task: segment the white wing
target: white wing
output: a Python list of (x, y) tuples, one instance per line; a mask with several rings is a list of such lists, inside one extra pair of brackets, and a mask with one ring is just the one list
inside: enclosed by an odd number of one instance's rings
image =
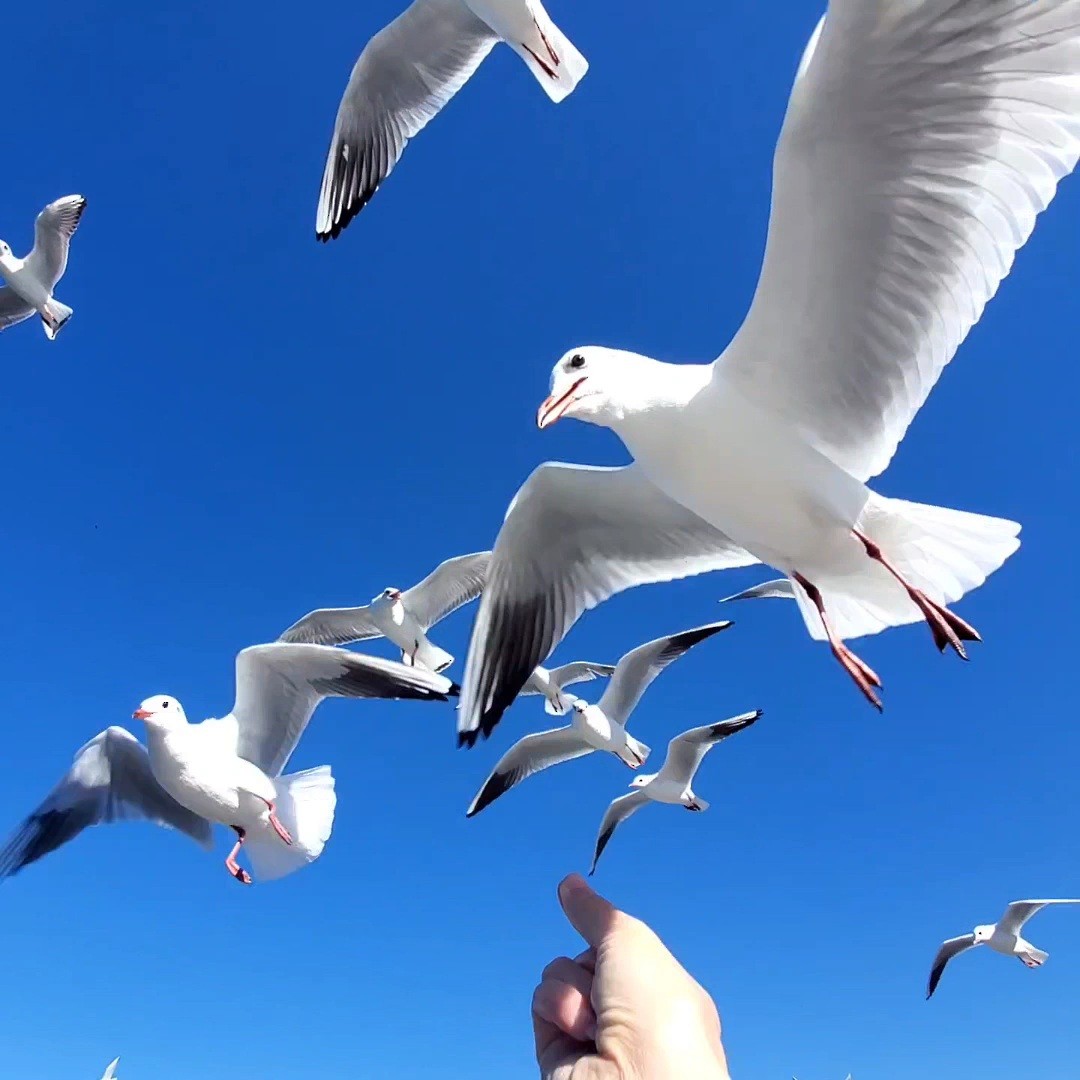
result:
[(594, 873), (599, 859), (617, 827), (630, 816), (651, 800), (639, 789), (612, 801), (603, 817), (596, 843), (590, 876)]
[(316, 235), (321, 240), (335, 239), (368, 202), (399, 160), (409, 139), (416, 135), (447, 103), (468, 80), (499, 38), (460, 0), (416, 0), (406, 11), (372, 38), (355, 65), (339, 109), (323, 177), (317, 214)]
[(687, 784), (692, 780), (707, 752), (724, 739), (752, 725), (762, 714), (762, 710), (756, 710), (745, 714), (713, 724), (690, 729), (670, 741), (665, 761), (660, 774)]
[(592, 748), (585, 744), (572, 728), (566, 727), (526, 736), (517, 743), (501, 758), (467, 810), (467, 817), (473, 817), (511, 788), (536, 773), (552, 766), (592, 753)]
[(785, 578), (771, 580), (751, 587), (722, 599), (719, 603), (726, 603), (734, 601), (757, 598), (773, 598), (796, 599), (794, 589), (790, 580)]
[(257, 765), (272, 778), (281, 774), (318, 704), (327, 697), (444, 700), (457, 689), (449, 679), (420, 668), (327, 646), (277, 643), (250, 647), (240, 652), (236, 660), (236, 702), (230, 715), (222, 723), (235, 724), (237, 755)]
[(0, 851), (0, 879), (8, 877), (67, 843), (88, 827), (121, 820), (146, 820), (181, 831), (206, 848), (212, 845), (211, 824), (178, 803), (160, 785), (153, 775), (146, 750), (129, 732), (119, 727), (110, 727), (79, 749), (70, 769), (39, 807), (28, 817)]
[(370, 607), (365, 605), (353, 608), (316, 609), (304, 616), (281, 634), (278, 640), (285, 643), (301, 643), (331, 645), (341, 645), (382, 636), (382, 632), (375, 624), (371, 616)]
[(0, 331), (17, 324), (29, 318), (35, 313), (35, 309), (25, 301), (8, 286), (2, 286), (0, 290)]
[(828, 457), (861, 480), (883, 471), (918, 409), (1006, 274), (1062, 178), (1074, 168), (1080, 149), (1080, 0), (832, 0), (796, 79), (774, 162), (772, 211), (762, 274), (746, 322), (716, 366), (714, 385), (732, 384), (791, 423)]
[(1024, 900), (1011, 902), (997, 925), (999, 930), (1011, 934), (1018, 935), (1027, 921), (1046, 906), (1058, 904), (1075, 904), (1080, 903), (1080, 899), (1041, 899), (1039, 900)]
[(587, 662), (573, 662), (551, 669), (549, 675), (553, 685), (560, 689), (565, 687), (583, 682), (612, 676), (616, 670), (616, 666)]
[(732, 625), (731, 621), (722, 621), (651, 641), (636, 648), (622, 657), (608, 686), (598, 704), (600, 709), (610, 719), (624, 726), (647, 688), (664, 669), (695, 645)]
[(936, 989), (946, 966), (953, 957), (975, 946), (975, 936), (973, 932), (965, 935), (945, 941), (940, 948), (933, 961), (931, 974), (929, 979), (926, 997), (930, 998)]
[(86, 200), (80, 195), (70, 195), (62, 198), (48, 205), (37, 217), (35, 227), (35, 246), (26, 260), (26, 264), (36, 278), (52, 289), (64, 274), (67, 264), (70, 240), (78, 226), (86, 206)]
[(446, 560), (419, 583), (402, 594), (402, 605), (413, 616), (425, 631), (462, 606), (481, 595), (491, 552), (485, 551)]
[(497, 540), (472, 633), (458, 723), (459, 742), (473, 745), (481, 731), (488, 736), (538, 665), (547, 658), (584, 611), (629, 588), (757, 562), (717, 529), (663, 494), (643, 476), (636, 465), (613, 469), (550, 463), (538, 467), (515, 496)]
[(116, 1080), (116, 1073), (115, 1071), (119, 1061), (119, 1056), (110, 1063), (102, 1077), (101, 1080)]

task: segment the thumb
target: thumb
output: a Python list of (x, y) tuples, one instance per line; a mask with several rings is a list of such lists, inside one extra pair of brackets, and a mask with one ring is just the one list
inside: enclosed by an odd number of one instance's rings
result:
[(593, 890), (580, 875), (575, 873), (568, 876), (559, 885), (558, 894), (561, 905), (570, 923), (591, 947), (597, 947), (611, 929), (618, 912), (612, 904)]

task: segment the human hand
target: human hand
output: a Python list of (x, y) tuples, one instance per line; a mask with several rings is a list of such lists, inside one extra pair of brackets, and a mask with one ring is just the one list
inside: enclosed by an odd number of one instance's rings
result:
[(534, 993), (532, 1007), (537, 1059), (542, 1080), (729, 1080), (718, 1012), (709, 994), (684, 970), (648, 925), (620, 911), (592, 890), (580, 875), (572, 874), (559, 885), (559, 898), (567, 918), (590, 947), (576, 958), (560, 957), (548, 964)]

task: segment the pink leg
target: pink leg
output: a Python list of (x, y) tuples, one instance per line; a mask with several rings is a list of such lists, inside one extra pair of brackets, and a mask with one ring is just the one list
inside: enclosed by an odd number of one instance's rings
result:
[(551, 45), (538, 22), (534, 18), (534, 23), (553, 63), (556, 67), (560, 66), (561, 61), (558, 55)]
[(550, 65), (543, 60), (526, 44), (522, 43), (524, 47), (548, 76), (554, 79), (558, 78), (557, 74)]
[(237, 857), (246, 837), (246, 833), (243, 829), (233, 826), (234, 830), (237, 834), (238, 840), (225, 861), (225, 865), (230, 874), (238, 880), (241, 884), (248, 885), (252, 884), (252, 877), (237, 863)]
[(920, 610), (930, 627), (936, 646), (942, 651), (951, 646), (962, 659), (967, 660), (968, 655), (961, 641), (981, 641), (981, 637), (972, 626), (943, 606), (930, 599), (924, 592), (908, 584), (900, 574), (886, 559), (877, 545), (857, 530), (852, 530), (854, 535), (863, 545), (868, 556), (882, 565), (907, 592), (909, 596)]
[(267, 801), (267, 805), (269, 810), (269, 821), (274, 830), (286, 845), (292, 845), (293, 839), (290, 834), (281, 823), (276, 814), (275, 804), (271, 801)]
[(867, 699), (876, 708), (882, 712), (882, 704), (874, 689), (882, 686), (880, 679), (874, 671), (842, 642), (837, 639), (827, 618), (820, 590), (800, 574), (794, 572), (793, 577), (805, 591), (821, 617), (825, 632), (833, 654)]

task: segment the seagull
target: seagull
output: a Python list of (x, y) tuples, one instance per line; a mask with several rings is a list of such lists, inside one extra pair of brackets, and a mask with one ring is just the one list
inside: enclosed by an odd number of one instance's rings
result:
[(317, 213), (316, 237), (324, 242), (337, 237), (368, 202), (398, 162), (409, 140), (421, 131), (469, 79), (497, 42), (504, 41), (522, 58), (553, 102), (559, 102), (572, 92), (589, 67), (587, 61), (550, 18), (539, 0), (416, 0), (401, 15), (373, 37), (359, 56), (340, 104), (324, 172)]
[(116, 1080), (116, 1073), (115, 1071), (119, 1061), (119, 1057), (117, 1057), (109, 1064), (105, 1072), (101, 1078), (101, 1080)]
[(585, 662), (573, 662), (553, 669), (537, 666), (522, 690), (521, 695), (543, 695), (545, 699), (545, 711), (552, 715), (565, 715), (568, 704), (576, 700), (573, 695), (564, 695), (560, 692), (567, 686), (599, 678), (610, 677), (616, 670), (614, 666)]
[(962, 3), (951, 0), (832, 0), (800, 63), (774, 161), (772, 210), (763, 268), (748, 315), (727, 349), (713, 364), (674, 364), (599, 346), (571, 348), (558, 363), (536, 421), (544, 429), (564, 415), (614, 429), (634, 459), (627, 467), (601, 470), (551, 463), (537, 469), (517, 494), (499, 533), (471, 640), (459, 718), (459, 740), (470, 745), (493, 728), (523, 684), (585, 610), (630, 587), (727, 567), (767, 563), (790, 579), (810, 636), (824, 641), (866, 699), (880, 710), (880, 678), (843, 641), (923, 619), (938, 646), (964, 656), (977, 630), (946, 607), (985, 581), (1019, 546), (1015, 522), (884, 497), (866, 485), (885, 468), (932, 387), (995, 291), (1080, 151), (1080, 0)]
[(285, 642), (339, 645), (384, 636), (402, 649), (402, 661), (409, 665), (420, 665), (438, 674), (455, 660), (451, 654), (433, 645), (425, 635), (429, 629), (458, 608), (476, 598), (483, 588), (490, 552), (484, 551), (446, 560), (417, 585), (405, 591), (392, 587), (384, 589), (368, 605), (355, 608), (321, 609), (310, 612), (284, 632), (278, 640)]
[(732, 625), (731, 621), (722, 621), (653, 640), (635, 648), (620, 659), (609, 684), (599, 702), (593, 706), (576, 697), (571, 704), (571, 725), (523, 737), (502, 757), (468, 809), (466, 816), (472, 817), (523, 780), (554, 765), (581, 757), (598, 750), (610, 752), (633, 770), (640, 767), (648, 757), (651, 749), (626, 732), (626, 724), (645, 691), (663, 670), (695, 645)]
[(667, 755), (659, 773), (637, 775), (629, 786), (635, 790), (614, 800), (609, 806), (602, 821), (596, 844), (590, 876), (595, 873), (597, 862), (617, 827), (649, 801), (682, 806), (689, 811), (704, 812), (710, 805), (694, 793), (691, 786), (695, 775), (705, 756), (711, 748), (728, 737), (752, 725), (763, 714), (761, 709), (717, 723), (691, 729), (669, 741)]
[(767, 581), (746, 589), (722, 599), (719, 603), (725, 603), (749, 599), (766, 598), (796, 599), (796, 594), (790, 580), (786, 578), (780, 578)]
[(985, 944), (998, 953), (1009, 956), (1015, 956), (1029, 968), (1041, 967), (1050, 954), (1036, 948), (1019, 935), (1025, 923), (1046, 906), (1057, 904), (1079, 904), (1080, 899), (1044, 899), (1014, 901), (1008, 905), (1002, 918), (995, 924), (978, 925), (971, 933), (945, 941), (940, 948), (934, 960), (926, 994), (927, 1001), (934, 994), (946, 966), (953, 957), (974, 947)]
[(226, 869), (244, 885), (253, 879), (236, 861), (244, 843), (256, 875), (265, 880), (281, 877), (317, 859), (330, 835), (336, 800), (329, 766), (281, 775), (318, 704), (327, 697), (414, 699), (445, 701), (453, 689), (449, 680), (422, 669), (326, 646), (267, 644), (243, 649), (236, 658), (236, 700), (227, 716), (191, 725), (178, 699), (163, 694), (146, 699), (132, 715), (147, 726), (146, 748), (126, 729), (111, 725), (79, 750), (69, 771), (0, 851), (0, 879), (7, 878), (68, 842), (89, 826), (127, 819), (143, 819), (178, 830), (208, 849), (212, 846), (212, 822), (234, 830), (238, 840), (226, 860)]
[(24, 321), (37, 312), (41, 317), (45, 333), (49, 340), (53, 340), (73, 314), (72, 309), (54, 298), (53, 290), (66, 271), (70, 241), (77, 228), (86, 205), (86, 199), (80, 195), (68, 195), (51, 203), (38, 214), (35, 225), (35, 245), (25, 260), (15, 257), (9, 245), (0, 239), (0, 274), (8, 284), (0, 289), (0, 330)]

